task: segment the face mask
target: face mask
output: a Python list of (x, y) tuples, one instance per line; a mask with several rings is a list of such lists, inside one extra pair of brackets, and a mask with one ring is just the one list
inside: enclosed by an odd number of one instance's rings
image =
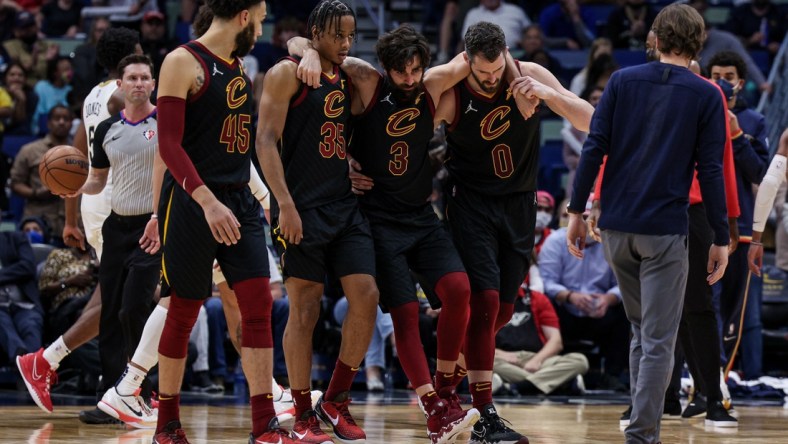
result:
[(44, 242), (43, 234), (40, 233), (36, 231), (27, 231), (26, 234), (31, 244), (43, 244)]
[(535, 226), (536, 230), (542, 230), (547, 227), (552, 220), (552, 216), (550, 213), (543, 211), (538, 211), (536, 215), (536, 222)]

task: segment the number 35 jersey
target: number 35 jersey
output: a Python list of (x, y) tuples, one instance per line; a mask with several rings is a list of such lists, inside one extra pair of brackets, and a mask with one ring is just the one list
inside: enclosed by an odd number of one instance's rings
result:
[(455, 86), (455, 115), (447, 135), (448, 149), (445, 164), (453, 179), (467, 188), (485, 195), (502, 195), (536, 190), (536, 182), (540, 136), (540, 121), (535, 115), (526, 121), (517, 108), (514, 98), (507, 92), (508, 83), (503, 81), (497, 92), (489, 97), (473, 91), (467, 79)]
[(428, 154), (429, 142), (433, 135), (433, 120), (435, 109), (429, 94), (425, 91), (406, 103), (397, 100), (397, 88), (385, 78), (380, 78), (375, 94), (363, 114), (356, 117), (350, 151), (361, 166), (361, 173), (374, 179), (374, 187), (359, 198), (363, 208), (382, 210), (386, 212), (408, 212), (425, 206), (432, 191), (432, 169)]
[[(291, 100), (279, 149), (288, 188), (298, 210), (301, 211), (350, 197), (352, 196), (346, 156), (346, 139), (350, 134), (348, 126), (351, 110), (350, 81), (336, 65), (332, 75), (321, 74), (321, 86), (316, 89), (302, 84)], [(298, 63), (298, 59), (287, 57), (279, 63)], [(274, 201), (271, 210), (275, 211)]]

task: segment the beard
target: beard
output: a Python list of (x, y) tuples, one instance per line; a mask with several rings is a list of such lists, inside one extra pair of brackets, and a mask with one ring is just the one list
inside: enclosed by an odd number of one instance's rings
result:
[(408, 86), (404, 84), (396, 84), (392, 82), (389, 77), (388, 82), (394, 86), (394, 97), (398, 103), (410, 103), (414, 102), (417, 97), (423, 90), (423, 83), (422, 81), (415, 83), (408, 89)]
[(246, 56), (252, 49), (256, 41), (254, 37), (255, 29), (254, 23), (250, 22), (244, 29), (237, 34), (235, 39), (236, 47), (232, 54), (232, 58)]
[(471, 69), (471, 74), (481, 89), (486, 93), (491, 94), (497, 91), (500, 84), (500, 78), (494, 83), (483, 82), (482, 80), (477, 77), (475, 73)]

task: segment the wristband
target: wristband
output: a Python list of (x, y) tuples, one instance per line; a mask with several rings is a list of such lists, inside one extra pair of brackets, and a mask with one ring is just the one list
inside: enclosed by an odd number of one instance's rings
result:
[(151, 215), (151, 219), (158, 219), (158, 215), (156, 213), (152, 213)]
[(750, 241), (750, 245), (761, 246), (763, 246), (763, 243), (759, 241)]

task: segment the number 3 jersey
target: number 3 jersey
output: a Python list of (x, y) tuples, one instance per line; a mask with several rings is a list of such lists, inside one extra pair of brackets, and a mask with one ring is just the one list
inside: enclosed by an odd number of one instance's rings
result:
[[(316, 89), (302, 84), (291, 100), (279, 148), (287, 185), (297, 209), (301, 211), (350, 197), (352, 196), (346, 157), (346, 137), (349, 137), (350, 99), (350, 80), (335, 66), (332, 75), (321, 74), (321, 86)], [(297, 58), (287, 57), (281, 63), (299, 62)], [(276, 208), (272, 201), (272, 212)]]
[(361, 165), (361, 173), (372, 178), (374, 182), (374, 187), (359, 198), (363, 208), (382, 210), (386, 212), (406, 212), (420, 208), (427, 204), (432, 188), (433, 171), (430, 163), (428, 149), (433, 133), (435, 107), (428, 93), (424, 90), (413, 100), (402, 102), (397, 99), (398, 89), (386, 78), (380, 77), (376, 91), (364, 113), (355, 119), (350, 152)]
[(467, 188), (485, 195), (504, 195), (512, 193), (535, 191), (538, 163), (540, 121), (535, 115), (526, 121), (518, 109), (513, 96), (507, 91), (508, 83), (503, 81), (497, 92), (489, 97), (474, 91), (467, 79), (455, 86), (455, 115), (447, 135), (448, 149), (445, 164), (453, 179)]
[(229, 62), (213, 54), (199, 42), (193, 41), (181, 46), (188, 50), (202, 65), (205, 76), (204, 84), (200, 90), (186, 99), (185, 124), (182, 145), (203, 181), (208, 187), (215, 186), (248, 183), (250, 176), (250, 162), (255, 146), (252, 118), (254, 107), (252, 83), (244, 72), (239, 59), (235, 59)]

